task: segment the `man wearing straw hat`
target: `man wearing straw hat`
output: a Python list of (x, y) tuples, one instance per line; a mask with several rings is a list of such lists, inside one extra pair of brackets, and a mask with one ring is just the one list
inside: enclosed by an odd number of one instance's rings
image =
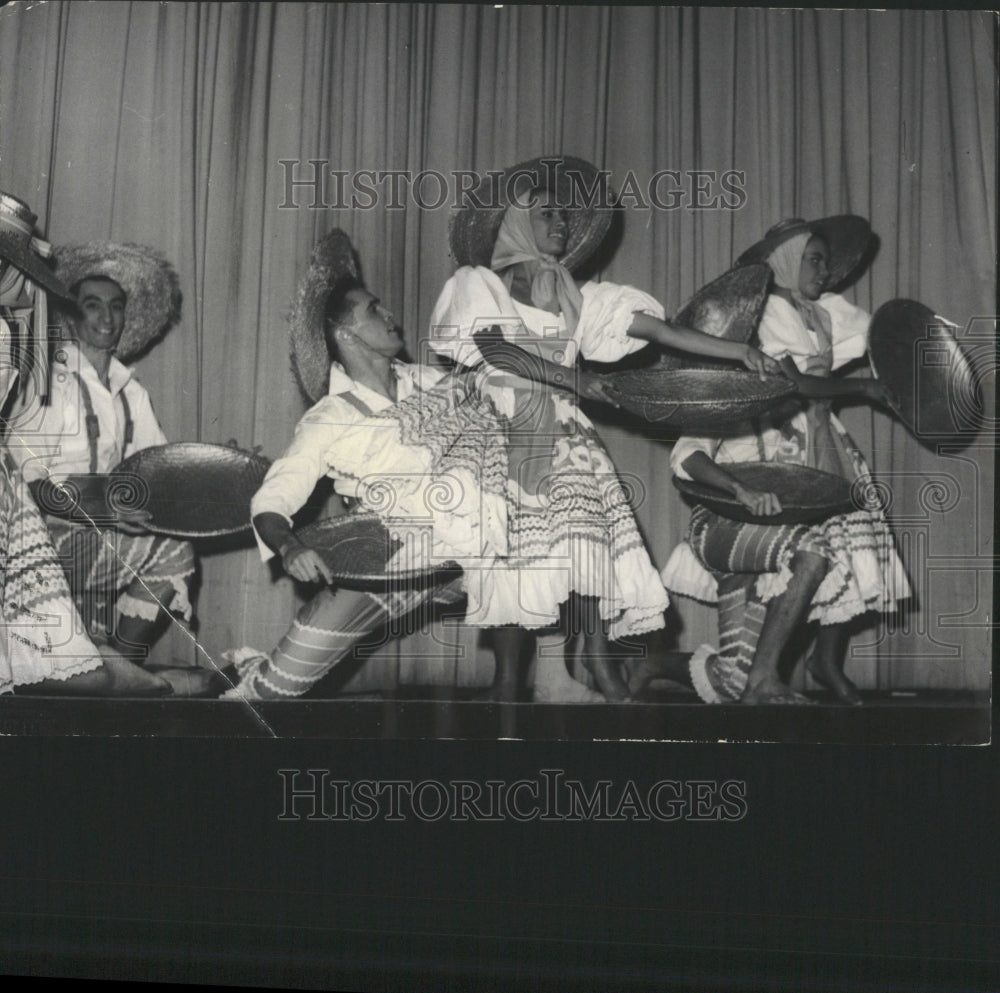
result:
[[(162, 632), (170, 613), (190, 619), (189, 583), (196, 567), (191, 543), (150, 533), (143, 528), (144, 512), (116, 510), (113, 522), (65, 519), (65, 482), (86, 492), (131, 454), (167, 441), (154, 414), (149, 396), (122, 361), (143, 351), (180, 317), (180, 289), (174, 268), (154, 250), (138, 245), (94, 242), (63, 247), (56, 252), (57, 274), (68, 288), (73, 306), (62, 307), (66, 337), (55, 349), (48, 402), (31, 404), (19, 413), (20, 438), (11, 442), (11, 451), (43, 510), (55, 548), (64, 561), (74, 598), (93, 635), (124, 654), (145, 653)], [(198, 696), (209, 689), (212, 673), (191, 667), (172, 670), (174, 693)]]
[(174, 688), (169, 678), (148, 672), (110, 650), (99, 651), (86, 634), (67, 585), (66, 576), (42, 518), (13, 456), (39, 444), (19, 414), (41, 403), (49, 389), (47, 350), (47, 294), (51, 294), (67, 309), (72, 307), (67, 290), (47, 262), (52, 250), (35, 231), (36, 217), (24, 201), (0, 192), (0, 403), (4, 406), (3, 455), (0, 463), (0, 603), (3, 619), (3, 636), (0, 640), (0, 693), (28, 689), (45, 693), (125, 696), (170, 695)]
[[(291, 520), (324, 475), (333, 477), (335, 491), (378, 513), (380, 498), (389, 492), (393, 522), (433, 519), (432, 558), (461, 564), (464, 574), (418, 589), (395, 584), (379, 594), (325, 586), (299, 613), (271, 655), (244, 648), (230, 655), (241, 678), (228, 697), (252, 699), (292, 697), (305, 693), (351, 651), (360, 639), (387, 623), (437, 604), (455, 604), (467, 598), (469, 624), (482, 599), (489, 596), (489, 569), (506, 551), (506, 449), (503, 424), (492, 403), (479, 396), (471, 377), (396, 360), (404, 345), (390, 314), (360, 282), (351, 244), (344, 232), (334, 230), (317, 247), (291, 316), (293, 364), (304, 392), (317, 403), (299, 423), (291, 446), (273, 465), (252, 503), (253, 520), (265, 559), (277, 552), (287, 573), (300, 581), (328, 584), (333, 577), (328, 561), (296, 535)], [(516, 698), (519, 657), (502, 638), (494, 644), (497, 662), (491, 697), (508, 701)], [(455, 499), (438, 508), (442, 490), (448, 488)], [(401, 552), (396, 552), (385, 571), (389, 579)]]

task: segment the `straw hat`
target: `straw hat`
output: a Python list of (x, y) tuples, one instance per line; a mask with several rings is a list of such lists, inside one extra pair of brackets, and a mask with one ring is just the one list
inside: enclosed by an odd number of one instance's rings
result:
[(301, 388), (313, 403), (327, 395), (331, 362), (324, 333), (325, 311), (329, 296), (336, 283), (345, 277), (360, 278), (353, 247), (347, 234), (340, 229), (333, 229), (315, 246), (307, 272), (298, 285), (292, 310), (289, 316), (292, 366)]
[(126, 295), (124, 331), (114, 353), (123, 362), (138, 354), (180, 320), (182, 300), (177, 273), (169, 262), (154, 248), (131, 243), (89, 242), (58, 247), (55, 252), (57, 275), (68, 288), (87, 278), (102, 277), (112, 279), (121, 286)]
[(297, 539), (320, 555), (333, 575), (335, 585), (349, 589), (377, 591), (425, 586), (457, 577), (462, 571), (455, 562), (435, 563), (416, 561), (408, 569), (389, 565), (406, 542), (406, 538), (419, 538), (423, 525), (413, 522), (408, 528), (399, 520), (390, 528), (376, 513), (358, 508), (344, 515), (323, 519), (296, 531)]
[[(465, 203), (451, 219), (450, 242), (453, 256), (459, 265), (483, 266), (489, 268), (497, 236), (504, 214), (512, 199), (524, 204), (528, 202), (527, 194), (532, 189), (547, 189), (555, 193), (557, 202), (568, 210), (568, 231), (565, 254), (560, 260), (561, 264), (572, 271), (580, 267), (599, 247), (611, 224), (614, 194), (608, 185), (606, 174), (584, 160), (568, 156), (542, 156), (508, 168), (499, 175), (488, 175), (466, 196)], [(593, 191), (592, 206), (585, 205), (584, 190)]]
[(830, 250), (828, 287), (832, 288), (841, 284), (859, 263), (871, 239), (871, 226), (865, 218), (855, 215), (837, 215), (812, 221), (796, 218), (782, 220), (772, 227), (763, 238), (745, 251), (737, 260), (737, 265), (765, 262), (777, 247), (795, 235), (806, 233), (823, 236)]
[(37, 217), (23, 201), (9, 194), (0, 192), (0, 258), (16, 267), (30, 279), (51, 293), (63, 298), (69, 297), (66, 288), (56, 275), (46, 260), (51, 254), (51, 245), (34, 233)]

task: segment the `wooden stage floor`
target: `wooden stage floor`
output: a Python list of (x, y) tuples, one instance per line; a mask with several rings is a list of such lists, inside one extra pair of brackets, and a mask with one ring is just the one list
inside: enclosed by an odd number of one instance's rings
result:
[(0, 698), (0, 735), (60, 736), (64, 735), (348, 739), (415, 739), (634, 740), (881, 744), (984, 744), (991, 740), (990, 696), (966, 691), (866, 692), (863, 707), (840, 706), (821, 694), (814, 694), (816, 706), (712, 706), (701, 703), (692, 691), (676, 686), (647, 690), (638, 702), (622, 705), (493, 704), (451, 690), (408, 688), (393, 695), (273, 701), (251, 705), (236, 701), (167, 699), (102, 699), (18, 695)]

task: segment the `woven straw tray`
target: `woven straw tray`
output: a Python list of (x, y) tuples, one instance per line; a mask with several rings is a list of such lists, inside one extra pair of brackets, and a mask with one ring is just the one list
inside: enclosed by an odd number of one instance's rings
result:
[(808, 467), (775, 463), (738, 463), (719, 466), (737, 479), (742, 486), (764, 492), (772, 492), (777, 495), (783, 508), (780, 514), (756, 517), (733, 496), (709, 485), (674, 477), (674, 484), (680, 492), (723, 517), (739, 521), (762, 524), (787, 524), (816, 523), (838, 514), (848, 513), (861, 508), (853, 501), (851, 484), (844, 478)]
[(367, 511), (354, 511), (339, 517), (321, 520), (296, 532), (298, 539), (316, 551), (333, 574), (333, 585), (362, 590), (376, 590), (427, 585), (459, 573), (459, 567), (453, 563), (387, 572), (387, 564), (403, 543), (379, 517)]
[(111, 506), (126, 510), (143, 510), (151, 515), (145, 526), (152, 532), (188, 538), (221, 536), (240, 532), (251, 527), (250, 500), (262, 482), (270, 465), (269, 460), (258, 454), (223, 445), (192, 442), (181, 442), (143, 449), (125, 460), (111, 473), (108, 484), (108, 501)]
[(895, 411), (916, 437), (940, 440), (975, 433), (981, 425), (983, 410), (982, 392), (970, 362), (955, 338), (953, 325), (936, 316), (930, 308), (914, 300), (896, 299), (881, 306), (872, 319), (869, 336), (869, 358), (875, 373), (894, 393), (898, 402)]
[(684, 428), (709, 428), (754, 417), (770, 409), (796, 392), (795, 385), (786, 377), (770, 376), (762, 380), (755, 373), (737, 370), (693, 369), (672, 369), (659, 366), (650, 368), (605, 375), (605, 391), (625, 409), (649, 421)]

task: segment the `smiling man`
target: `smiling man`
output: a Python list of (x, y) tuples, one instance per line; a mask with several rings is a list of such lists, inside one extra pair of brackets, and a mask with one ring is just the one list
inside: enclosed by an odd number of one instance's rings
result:
[[(135, 451), (167, 443), (147, 393), (121, 359), (140, 353), (179, 318), (180, 294), (176, 272), (157, 252), (142, 246), (92, 243), (57, 250), (57, 271), (67, 286), (76, 310), (67, 307), (63, 316), (64, 338), (54, 352), (49, 400), (22, 411), (18, 418), (20, 442), (9, 445), (43, 513), (77, 605), (92, 637), (126, 655), (143, 656), (162, 631), (171, 612), (190, 619), (189, 583), (196, 567), (191, 543), (148, 533), (142, 525), (144, 514), (92, 509), (90, 519), (65, 519), (62, 507), (66, 502), (56, 484), (72, 483), (84, 494), (102, 490), (103, 478)], [(199, 670), (188, 672), (176, 673), (175, 695), (190, 695), (207, 690), (210, 675)]]

